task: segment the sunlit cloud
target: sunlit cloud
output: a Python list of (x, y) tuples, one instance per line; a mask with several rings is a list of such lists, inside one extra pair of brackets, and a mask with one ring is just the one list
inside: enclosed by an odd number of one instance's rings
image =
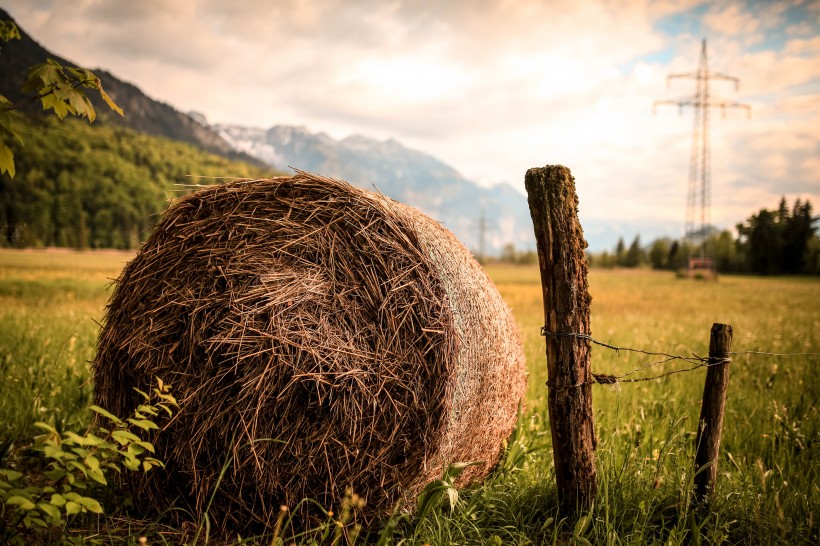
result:
[(667, 74), (696, 71), (702, 38), (708, 38), (710, 68), (740, 78), (740, 88), (714, 81), (714, 97), (752, 105), (751, 120), (742, 111), (712, 112), (712, 160), (713, 220), (728, 228), (760, 208), (775, 206), (781, 194), (820, 201), (820, 2), (703, 1), (699, 0), (561, 1), (483, 0), (433, 3), (422, 0), (295, 0), (223, 2), (219, 0), (10, 0), (6, 7), (27, 31), (53, 51), (89, 67), (101, 66), (183, 111), (197, 110), (214, 122), (264, 127), (280, 124), (302, 125), (338, 138), (357, 133), (377, 138), (395, 138), (404, 144), (437, 156), (471, 179), (484, 183), (510, 182), (521, 191), (526, 168), (557, 162), (572, 168), (580, 193), (582, 219), (610, 219), (640, 228), (681, 225), (683, 219), (693, 112), (669, 107), (652, 114), (653, 101), (693, 95), (694, 81), (677, 80), (667, 87)]

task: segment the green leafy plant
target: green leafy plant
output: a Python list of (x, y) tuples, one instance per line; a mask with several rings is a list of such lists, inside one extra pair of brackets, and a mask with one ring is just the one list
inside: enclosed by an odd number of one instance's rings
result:
[[(123, 111), (104, 90), (100, 79), (89, 70), (78, 67), (65, 67), (53, 59), (48, 59), (44, 62), (35, 65), (30, 68), (22, 90), (30, 95), (29, 99), (15, 104), (0, 94), (0, 174), (7, 172), (12, 179), (15, 174), (14, 154), (5, 141), (9, 137), (18, 140), (22, 145), (22, 140), (13, 129), (10, 112), (28, 103), (40, 101), (44, 110), (52, 109), (59, 119), (64, 119), (68, 114), (87, 118), (91, 124), (96, 118), (96, 112), (84, 89), (96, 89), (106, 104), (122, 117)], [(22, 38), (14, 22), (5, 20), (0, 22), (0, 41), (6, 42)]]
[[(95, 495), (94, 484), (108, 485), (107, 475), (111, 472), (136, 471), (146, 472), (165, 465), (153, 456), (155, 449), (152, 443), (142, 439), (139, 435), (159, 428), (155, 421), (162, 415), (172, 416), (177, 403), (170, 391), (170, 386), (157, 379), (157, 386), (150, 394), (137, 390), (144, 400), (129, 418), (122, 419), (97, 406), (90, 407), (100, 418), (82, 436), (70, 431), (60, 433), (49, 423), (39, 422), (34, 425), (45, 433), (35, 438), (34, 451), (40, 453), (46, 463), (44, 472), (40, 475), (27, 475), (19, 471), (6, 468), (0, 469), (0, 522), (3, 526), (0, 532), (0, 543), (26, 544), (26, 533), (38, 530), (64, 530), (75, 515), (86, 513), (103, 514), (103, 507)], [(108, 421), (107, 427), (98, 423), (103, 420)]]
[(446, 499), (448, 507), (451, 511), (455, 509), (459, 501), (459, 492), (455, 485), (455, 481), (465, 469), (471, 466), (482, 464), (481, 462), (458, 462), (450, 464), (444, 473), (441, 479), (435, 480), (427, 484), (418, 497), (416, 516), (418, 520), (422, 520), (426, 518), (432, 510), (442, 505)]

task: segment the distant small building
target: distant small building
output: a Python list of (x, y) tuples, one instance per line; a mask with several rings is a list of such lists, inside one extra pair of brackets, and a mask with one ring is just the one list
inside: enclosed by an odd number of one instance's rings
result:
[(712, 259), (708, 257), (690, 257), (688, 261), (688, 266), (685, 275), (688, 278), (716, 279), (717, 277), (716, 271)]

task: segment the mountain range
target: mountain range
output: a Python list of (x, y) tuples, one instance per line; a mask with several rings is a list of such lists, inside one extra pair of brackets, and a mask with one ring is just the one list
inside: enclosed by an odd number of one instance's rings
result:
[[(188, 143), (222, 156), (287, 171), (291, 167), (345, 180), (356, 186), (378, 191), (391, 198), (415, 206), (450, 229), (471, 251), (497, 255), (504, 245), (511, 243), (519, 249), (534, 249), (534, 240), (525, 196), (506, 183), (488, 189), (468, 180), (447, 164), (431, 155), (407, 148), (394, 139), (380, 141), (356, 134), (337, 141), (323, 133), (313, 133), (303, 127), (279, 126), (263, 129), (229, 125), (209, 126), (204, 115), (182, 112), (169, 105), (146, 96), (137, 86), (119, 79), (106, 69), (91, 69), (102, 81), (107, 92), (125, 112), (124, 118), (113, 114), (92, 91), (89, 96), (98, 113), (98, 123), (120, 125), (148, 134)], [(28, 67), (51, 58), (66, 66), (75, 66), (71, 62), (45, 49), (20, 28), (21, 39), (2, 44), (0, 52), (0, 93), (16, 103), (27, 100), (20, 92)], [(25, 109), (30, 115), (39, 115), (39, 104), (33, 103)], [(0, 9), (0, 19), (12, 19), (8, 13)]]
[(267, 129), (251, 128), (233, 125), (214, 125), (214, 130), (235, 148), (279, 169), (292, 167), (346, 180), (357, 186), (377, 191), (391, 198), (417, 207), (455, 233), (467, 247), (478, 253), (483, 249), (487, 254), (498, 254), (504, 245), (511, 243), (519, 249), (535, 248), (526, 198), (507, 183), (488, 188), (480, 186), (462, 176), (455, 169), (431, 155), (407, 148), (394, 139), (378, 140), (355, 134), (337, 141), (324, 133), (313, 133), (303, 127), (278, 125)]

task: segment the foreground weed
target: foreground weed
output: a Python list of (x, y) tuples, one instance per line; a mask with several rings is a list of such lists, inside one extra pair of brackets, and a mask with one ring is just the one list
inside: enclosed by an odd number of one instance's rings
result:
[(168, 385), (157, 379), (157, 386), (150, 394), (137, 390), (144, 400), (131, 416), (124, 420), (97, 406), (91, 406), (91, 410), (110, 423), (107, 427), (98, 424), (92, 425), (82, 436), (70, 431), (61, 433), (50, 423), (38, 422), (34, 425), (45, 433), (35, 438), (33, 451), (41, 456), (46, 470), (40, 474), (27, 474), (11, 468), (0, 469), (0, 522), (3, 526), (0, 532), (0, 543), (27, 544), (32, 535), (47, 534), (50, 541), (85, 542), (81, 537), (64, 536), (69, 524), (76, 515), (90, 513), (103, 515), (103, 508), (96, 495), (100, 486), (108, 486), (107, 474), (111, 472), (138, 471), (148, 472), (164, 464), (153, 456), (154, 445), (138, 435), (159, 428), (155, 421), (163, 413), (170, 417), (177, 405)]

